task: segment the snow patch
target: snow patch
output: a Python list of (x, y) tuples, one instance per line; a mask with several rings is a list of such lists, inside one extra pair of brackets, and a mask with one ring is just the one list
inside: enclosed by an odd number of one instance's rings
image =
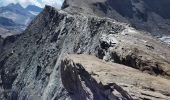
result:
[(170, 44), (170, 36), (164, 36), (160, 38), (158, 38), (166, 43)]
[(35, 15), (35, 16), (39, 14), (39, 12), (32, 11), (28, 11), (32, 14)]

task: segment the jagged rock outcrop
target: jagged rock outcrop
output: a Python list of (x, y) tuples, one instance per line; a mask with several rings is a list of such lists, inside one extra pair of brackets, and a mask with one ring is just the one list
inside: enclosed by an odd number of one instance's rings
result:
[(51, 99), (62, 99), (69, 98), (67, 91), (65, 91), (63, 86), (62, 86), (59, 69), (58, 69), (61, 58), (67, 53), (84, 53), (95, 54), (96, 50), (95, 49), (99, 44), (99, 38), (101, 34), (106, 32), (114, 28), (116, 32), (120, 30), (120, 31), (124, 29), (124, 24), (111, 22), (115, 20), (106, 21), (108, 20), (93, 16), (73, 15), (62, 11), (58, 11), (52, 7), (46, 6), (45, 10), (37, 17), (20, 37), (12, 44), (5, 46), (3, 52), (1, 53), (0, 64), (1, 77), (5, 77), (5, 79), (1, 79), (1, 88), (2, 86), (1, 93), (1, 99), (14, 98), (19, 100), (22, 99), (42, 99), (46, 100)]
[[(101, 64), (102, 63), (98, 60), (91, 59), (91, 56), (81, 56), (73, 55), (70, 57), (71, 56), (66, 56), (66, 58), (62, 61), (60, 66), (61, 70), (61, 76), (62, 82), (64, 86), (70, 95), (73, 100), (112, 100), (117, 100), (121, 99), (126, 100), (132, 100), (132, 97), (124, 90), (121, 87), (114, 83), (109, 83), (109, 81), (107, 81), (106, 83), (102, 83), (106, 80), (100, 79), (100, 78), (94, 69), (90, 71), (85, 69), (82, 63), (78, 63), (82, 61), (82, 62), (85, 61), (88, 66), (88, 63), (91, 67), (86, 69), (92, 69), (92, 67), (94, 63)], [(112, 93), (114, 90), (121, 94), (121, 96)], [(110, 68), (105, 65), (104, 64), (99, 67), (104, 67), (109, 69)], [(97, 70), (102, 70), (104, 74), (105, 69), (104, 71), (102, 68), (100, 69), (94, 65), (95, 66)], [(92, 76), (97, 76), (96, 75), (99, 77), (95, 78), (97, 77), (93, 78)], [(73, 59), (72, 59), (71, 57), (76, 58), (78, 59)], [(105, 77), (106, 79), (109, 77)], [(98, 81), (101, 80), (100, 82)], [(78, 62), (76, 62), (77, 60)], [(93, 63), (91, 63), (92, 61)], [(83, 59), (85, 60), (82, 60)]]
[(158, 37), (163, 36), (169, 36), (170, 30), (169, 31), (170, 15), (168, 8), (169, 10), (170, 1), (168, 0), (161, 1), (159, 0), (149, 1), (151, 0), (65, 0), (62, 9), (72, 12), (81, 12), (89, 14), (95, 14), (103, 17), (109, 17), (117, 20), (123, 22), (130, 23), (132, 26), (138, 28), (136, 29), (141, 29), (149, 32), (153, 35)]
[[(169, 78), (169, 73), (170, 65), (169, 67), (170, 51), (169, 53), (170, 48), (165, 44), (142, 31), (138, 31), (131, 27), (127, 24), (118, 22), (112, 19), (106, 18), (101, 18), (97, 16), (82, 14), (84, 13), (73, 13), (67, 12), (60, 10), (59, 11), (52, 7), (46, 6), (43, 12), (40, 13), (31, 23), (28, 27), (23, 34), (22, 34), (12, 43), (3, 47), (3, 51), (0, 55), (0, 99), (5, 100), (48, 100), (68, 100), (73, 97), (69, 94), (68, 87), (61, 82), (68, 79), (62, 79), (60, 69), (61, 61), (65, 55), (71, 53), (84, 54), (95, 55), (101, 59), (108, 61), (118, 62), (137, 69), (142, 69), (142, 71), (147, 71), (152, 74), (158, 75), (165, 78)], [(157, 73), (157, 71), (161, 71), (161, 73)], [(138, 50), (134, 49), (138, 47)]]
[[(61, 70), (62, 81), (64, 85), (70, 94), (73, 98), (79, 98), (75, 100), (79, 100), (86, 97), (92, 98), (90, 100), (94, 99), (95, 100), (113, 100), (117, 98), (120, 98), (124, 100), (133, 100), (131, 99), (140, 100), (169, 100), (170, 98), (170, 83), (169, 85), (170, 80), (169, 80), (159, 77), (152, 76), (148, 74), (142, 73), (135, 69), (125, 66), (113, 63), (107, 63), (104, 61), (100, 60), (93, 56), (85, 55), (68, 55), (63, 60), (61, 64)], [(102, 92), (103, 94), (97, 95)], [(107, 99), (103, 98), (107, 96)], [(98, 98), (95, 97), (100, 97)]]

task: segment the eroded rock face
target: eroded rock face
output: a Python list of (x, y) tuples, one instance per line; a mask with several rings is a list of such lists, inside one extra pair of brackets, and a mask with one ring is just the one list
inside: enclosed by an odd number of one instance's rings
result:
[[(2, 53), (0, 53), (0, 80), (1, 84), (0, 91), (0, 99), (5, 100), (7, 99), (12, 100), (21, 100), (25, 99), (32, 100), (69, 100), (73, 98), (78, 98), (86, 96), (84, 92), (79, 86), (78, 90), (83, 93), (80, 95), (74, 95), (73, 97), (69, 94), (72, 89), (69, 85), (61, 83), (66, 79), (61, 79), (61, 70), (60, 72), (61, 61), (66, 54), (73, 53), (94, 55), (102, 59), (105, 57), (109, 61), (117, 62), (114, 55), (111, 55), (115, 52), (118, 55), (120, 59), (129, 54), (129, 53), (134, 54), (134, 48), (137, 48), (142, 51), (143, 58), (140, 57), (140, 52), (135, 55), (139, 56), (139, 60), (145, 59), (145, 64), (148, 64), (147, 60), (148, 61), (161, 63), (162, 67), (158, 67), (163, 71), (160, 75), (164, 77), (164, 72), (168, 77), (169, 73), (169, 62), (170, 56), (169, 47), (165, 44), (158, 40), (148, 35), (143, 32), (138, 31), (132, 28), (127, 24), (118, 22), (112, 19), (106, 18), (101, 18), (96, 16), (79, 13), (78, 14), (74, 13), (66, 12), (61, 10), (59, 11), (52, 7), (46, 6), (43, 12), (36, 17), (34, 21), (30, 24), (23, 34), (20, 35), (14, 43), (10, 43), (10, 45), (5, 45), (4, 49)], [(107, 48), (103, 48), (101, 44), (101, 36), (102, 38), (104, 33), (107, 38), (103, 40), (106, 41)], [(91, 98), (91, 96), (98, 97), (98, 95), (103, 93), (103, 90), (98, 94), (92, 95), (86, 98)], [(124, 64), (128, 66), (137, 68), (138, 66), (131, 66), (131, 64)], [(121, 61), (122, 62), (127, 62), (130, 60), (126, 59)], [(153, 65), (148, 68), (157, 67), (157, 66)], [(74, 78), (69, 80), (74, 82)], [(144, 65), (140, 65), (141, 69)], [(98, 90), (98, 86), (96, 83), (96, 87)], [(108, 54), (111, 57), (107, 57)], [(120, 48), (123, 50), (121, 52)]]

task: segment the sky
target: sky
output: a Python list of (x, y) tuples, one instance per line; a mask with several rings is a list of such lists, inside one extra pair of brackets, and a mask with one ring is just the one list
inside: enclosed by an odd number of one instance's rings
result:
[(53, 6), (57, 8), (60, 8), (64, 0), (0, 0), (0, 6), (5, 6), (11, 3), (19, 3), (24, 7), (25, 7), (31, 4), (38, 6), (42, 8), (46, 5), (45, 4)]

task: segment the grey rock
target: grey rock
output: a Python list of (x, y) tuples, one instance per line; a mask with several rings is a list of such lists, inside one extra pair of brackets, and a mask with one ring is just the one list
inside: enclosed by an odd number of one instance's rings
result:
[[(56, 10), (54, 7), (46, 6), (44, 10), (35, 18), (24, 32), (24, 33), (17, 37), (17, 39), (12, 43), (7, 42), (8, 45), (5, 45), (2, 52), (0, 54), (0, 74), (1, 78), (0, 99), (5, 100), (15, 99), (20, 100), (69, 100), (73, 97), (69, 94), (72, 89), (69, 84), (63, 84), (62, 81), (67, 79), (62, 79), (61, 74), (61, 61), (65, 55), (72, 53), (95, 55), (102, 59), (108, 51), (111, 53), (111, 60), (117, 61), (116, 56), (118, 59), (122, 64), (139, 69), (146, 68), (145, 64), (149, 64), (148, 68), (154, 70), (146, 70), (151, 73), (155, 71), (154, 68), (158, 71), (162, 72), (157, 74), (168, 79), (170, 74), (169, 67), (170, 63), (169, 62), (170, 56), (169, 47), (165, 44), (142, 31), (138, 31), (134, 29), (127, 24), (118, 22), (112, 19), (106, 18), (102, 18), (97, 16), (82, 14), (84, 13), (72, 13), (61, 10)], [(114, 35), (114, 41), (109, 40), (109, 42), (118, 43), (114, 46), (110, 46), (106, 49), (100, 48), (100, 39), (104, 33), (107, 37), (111, 34)], [(154, 51), (148, 50), (144, 41), (147, 41), (155, 47)], [(140, 58), (140, 52), (135, 52), (138, 47), (144, 57), (145, 58)], [(120, 34), (125, 31), (128, 31), (129, 35), (127, 36)], [(82, 96), (75, 96), (79, 98), (85, 96), (80, 87), (80, 94), (82, 93)], [(140, 62), (137, 61), (142, 61), (144, 60), (144, 64)], [(151, 63), (146, 62), (151, 60)], [(139, 59), (132, 59), (136, 57)], [(157, 64), (161, 64), (158, 67)], [(68, 80), (72, 82), (72, 79)], [(130, 55), (130, 59), (128, 58)], [(107, 93), (110, 91), (106, 91)]]
[(108, 34), (110, 35), (103, 34), (100, 38), (100, 40), (98, 40), (102, 43), (100, 44), (104, 43), (106, 45), (110, 46), (110, 47), (115, 45), (118, 44), (118, 41), (113, 34)]
[[(3, 95), (1, 97), (1, 99), (7, 99), (8, 97), (13, 98), (13, 91), (18, 100), (25, 99), (40, 100), (45, 99), (43, 100), (59, 99), (64, 100), (62, 99), (70, 98), (67, 93), (68, 93), (64, 88), (62, 84), (60, 75), (59, 66), (61, 60), (65, 54), (70, 53), (80, 53), (95, 54), (96, 50), (95, 50), (99, 45), (99, 37), (104, 33), (106, 33), (113, 29), (122, 31), (124, 28), (123, 24), (119, 23), (115, 23), (110, 19), (101, 18), (93, 16), (76, 15), (72, 15), (66, 12), (62, 11), (58, 11), (52, 7), (46, 6), (45, 10), (33, 21), (21, 36), (19, 36), (15, 42), (5, 46), (3, 51), (0, 55), (1, 55), (0, 61), (1, 65), (1, 71), (9, 80), (9, 86), (2, 84), (2, 95), (7, 90), (8, 90), (7, 96)], [(3, 83), (7, 81), (2, 80)]]
[(97, 15), (99, 16), (112, 18), (121, 22), (125, 22), (130, 24), (137, 29), (142, 30), (144, 30), (151, 33), (154, 36), (158, 36), (160, 37), (169, 35), (170, 32), (169, 28), (170, 18), (170, 14), (168, 10), (166, 9), (170, 9), (169, 4), (170, 6), (170, 1), (168, 0), (161, 1), (159, 0), (150, 1), (146, 0), (125, 0), (127, 1), (121, 0), (65, 0), (62, 9), (71, 12), (76, 13), (77, 11), (83, 13)]

